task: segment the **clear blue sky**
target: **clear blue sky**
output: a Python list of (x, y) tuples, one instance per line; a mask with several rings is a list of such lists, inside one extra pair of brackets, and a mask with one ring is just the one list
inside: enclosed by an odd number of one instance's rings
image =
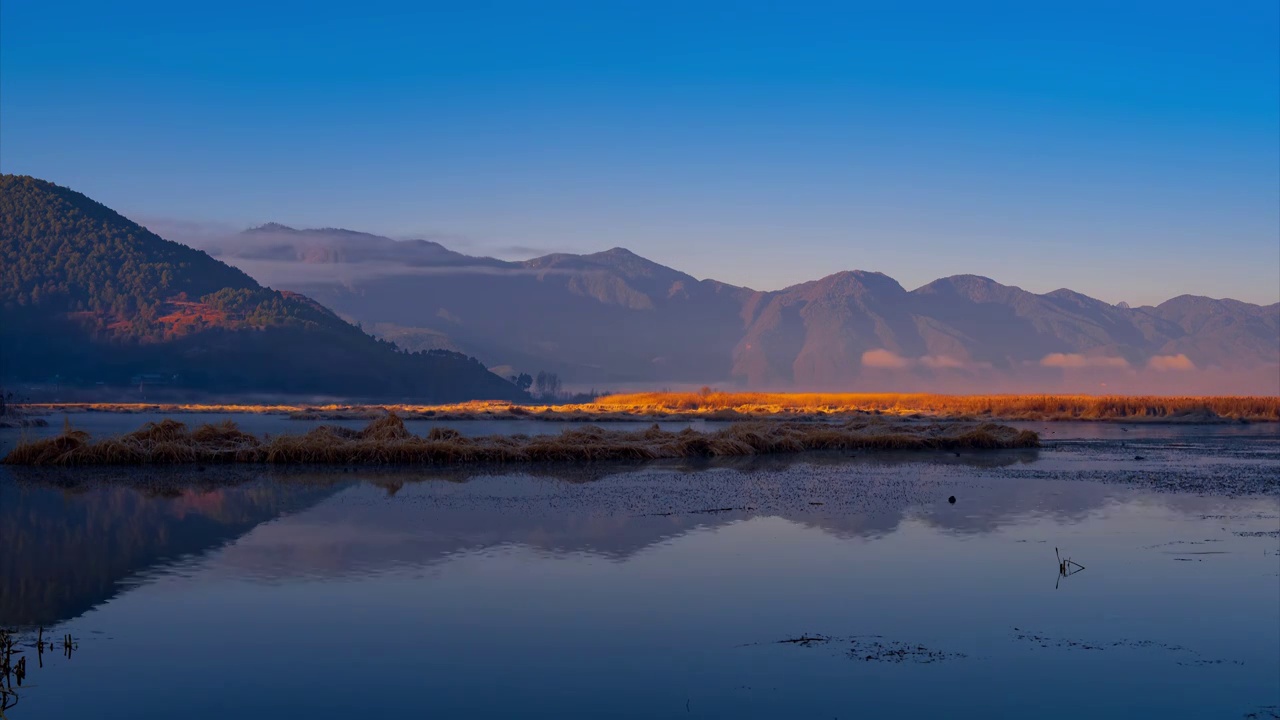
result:
[(512, 255), (517, 247), (585, 252), (619, 245), (694, 274), (769, 290), (845, 269), (881, 270), (911, 288), (945, 274), (978, 273), (1039, 292), (1066, 286), (1110, 301), (1153, 302), (1186, 292), (1266, 303), (1280, 301), (1280, 13), (1277, 2), (867, 3), (530, 3), (124, 3), (5, 0), (0, 5), (0, 168), (66, 184), (137, 218), (241, 227), (273, 220), (299, 226), (340, 226), (397, 236), (449, 236), (458, 250)]

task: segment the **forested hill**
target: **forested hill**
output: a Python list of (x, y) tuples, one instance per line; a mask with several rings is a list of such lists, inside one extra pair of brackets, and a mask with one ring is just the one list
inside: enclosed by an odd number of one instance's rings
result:
[(32, 177), (5, 175), (0, 176), (0, 379), (11, 381), (47, 381), (56, 378), (64, 385), (128, 385), (139, 375), (182, 388), (220, 392), (248, 391), (447, 400), (519, 397), (518, 390), (469, 357), (449, 352), (408, 353), (368, 335), (304, 296), (263, 288), (248, 275), (201, 252), (164, 239), (80, 193)]

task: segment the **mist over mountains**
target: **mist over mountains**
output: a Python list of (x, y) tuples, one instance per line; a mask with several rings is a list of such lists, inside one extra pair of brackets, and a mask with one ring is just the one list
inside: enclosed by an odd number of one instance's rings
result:
[(520, 262), (470, 256), (429, 240), (402, 241), (343, 229), (304, 230), (271, 223), (226, 237), (199, 239), (200, 248), (268, 285), (305, 294), (375, 334), (411, 349), (450, 349), (476, 356), (488, 366), (520, 371), (553, 370), (573, 385), (650, 387), (711, 384), (752, 388), (972, 392), (1120, 392), (1280, 394), (1280, 303), (1265, 306), (1182, 294), (1157, 306), (1114, 305), (1065, 289), (1039, 295), (974, 274), (946, 277), (910, 291), (885, 274), (851, 270), (768, 293), (694, 277), (619, 248), (591, 254), (551, 254)]

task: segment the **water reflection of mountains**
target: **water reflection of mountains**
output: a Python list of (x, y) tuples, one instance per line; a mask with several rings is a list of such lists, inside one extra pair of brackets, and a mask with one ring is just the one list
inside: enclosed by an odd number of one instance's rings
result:
[(963, 504), (951, 507), (944, 500), (961, 479), (981, 478), (982, 471), (1030, 462), (1037, 456), (1032, 451), (929, 458), (821, 456), (627, 466), (548, 466), (521, 468), (517, 476), (501, 470), (273, 470), (269, 469), (12, 471), (0, 476), (0, 626), (49, 625), (78, 616), (149, 576), (178, 565), (189, 566), (217, 550), (215, 570), (269, 581), (304, 576), (329, 577), (368, 573), (407, 564), (426, 567), (461, 552), (520, 545), (551, 554), (584, 553), (620, 561), (680, 535), (761, 515), (774, 515), (848, 539), (889, 534), (908, 518), (956, 532), (988, 532), (1032, 511), (1071, 519), (1103, 505), (1110, 491), (1088, 483), (964, 482)]
[(235, 540), (263, 522), (290, 511), (308, 508), (335, 490), (322, 486), (256, 484), (225, 488), (194, 487), (181, 491), (171, 487), (159, 492), (128, 485), (57, 485), (7, 480), (0, 476), (0, 609), (0, 627), (49, 625), (78, 615), (118, 594), (124, 581), (147, 570), (186, 557), (204, 554)]

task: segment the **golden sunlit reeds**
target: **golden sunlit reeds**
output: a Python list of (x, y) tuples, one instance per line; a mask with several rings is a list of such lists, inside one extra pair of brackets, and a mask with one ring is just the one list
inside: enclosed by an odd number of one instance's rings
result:
[(918, 414), (942, 417), (991, 417), (1003, 419), (1047, 420), (1174, 419), (1203, 420), (1222, 419), (1268, 421), (1280, 421), (1280, 396), (1235, 397), (1092, 396), (1088, 395), (988, 395), (966, 396), (926, 394), (820, 393), (748, 393), (703, 392), (699, 393), (642, 393), (601, 397), (596, 403), (601, 409), (634, 412), (698, 412), (730, 411), (746, 415), (782, 415), (793, 413), (843, 414), (861, 412), (875, 412), (898, 415)]
[(478, 401), (445, 405), (386, 404), (364, 405), (55, 404), (32, 404), (25, 407), (30, 411), (156, 413), (280, 413), (304, 420), (345, 419), (375, 419), (391, 411), (406, 418), (448, 420), (522, 419), (599, 422), (686, 418), (729, 421), (774, 419), (799, 421), (808, 420), (851, 419), (868, 415), (921, 416), (940, 419), (1057, 421), (1062, 420), (1113, 420), (1159, 422), (1280, 421), (1280, 396), (1233, 397), (1098, 396), (1084, 395), (954, 395), (874, 393), (765, 393), (708, 391), (695, 393), (642, 393), (605, 396), (591, 403), (522, 405), (495, 401)]
[(93, 442), (85, 432), (67, 428), (61, 436), (21, 443), (4, 460), (5, 464), (66, 466), (210, 463), (325, 464), (437, 464), (639, 460), (739, 456), (823, 450), (884, 449), (903, 450), (979, 448), (986, 449), (1037, 447), (1040, 440), (1036, 433), (995, 424), (918, 422), (875, 418), (838, 423), (742, 422), (711, 432), (662, 430), (657, 426), (634, 432), (608, 430), (593, 426), (569, 429), (557, 435), (466, 437), (449, 428), (434, 428), (425, 437), (412, 434), (397, 414), (387, 413), (360, 431), (323, 425), (303, 434), (257, 438), (241, 431), (232, 422), (202, 426), (190, 432), (183, 423), (169, 419), (147, 424), (133, 433)]

